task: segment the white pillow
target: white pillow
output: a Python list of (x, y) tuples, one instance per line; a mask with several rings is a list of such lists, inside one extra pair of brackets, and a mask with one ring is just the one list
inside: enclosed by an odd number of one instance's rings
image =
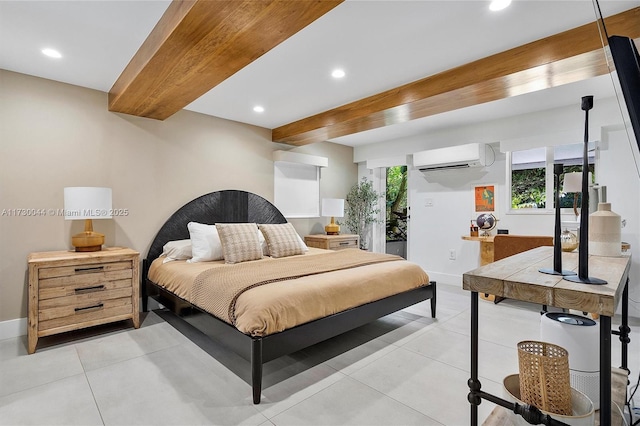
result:
[(309, 249), (307, 245), (306, 245), (304, 241), (300, 236), (301, 235), (297, 235), (298, 240), (300, 244), (302, 247), (303, 252), (305, 252), (309, 251)]
[(168, 241), (163, 247), (163, 251), (162, 255), (166, 256), (162, 263), (164, 263), (175, 260), (181, 260), (190, 259), (192, 256), (192, 249), (191, 240), (188, 239), (184, 240)]
[(269, 256), (269, 250), (267, 242), (261, 230), (258, 231), (258, 236), (261, 247), (263, 252), (263, 256)]
[(190, 238), (192, 246), (192, 258), (186, 261), (189, 263), (203, 262), (207, 261), (220, 260), (224, 259), (222, 245), (215, 225), (208, 225), (195, 222), (189, 222), (187, 226), (190, 234)]

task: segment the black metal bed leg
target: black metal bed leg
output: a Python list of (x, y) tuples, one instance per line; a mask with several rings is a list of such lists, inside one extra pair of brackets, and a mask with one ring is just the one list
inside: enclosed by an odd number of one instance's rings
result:
[(251, 360), (252, 381), (253, 399), (253, 404), (259, 404), (261, 399), (262, 375), (262, 339), (252, 339)]
[(141, 290), (142, 308), (142, 312), (148, 312), (148, 301), (147, 286), (145, 282), (143, 282), (141, 286), (142, 286)]
[(437, 292), (436, 281), (430, 281), (429, 283), (433, 290), (433, 294), (430, 300), (431, 317), (436, 319), (436, 296)]
[(142, 267), (142, 280), (140, 284), (141, 286), (142, 311), (143, 312), (148, 312), (148, 294), (147, 283), (146, 278), (148, 273), (149, 267), (148, 260), (143, 258)]

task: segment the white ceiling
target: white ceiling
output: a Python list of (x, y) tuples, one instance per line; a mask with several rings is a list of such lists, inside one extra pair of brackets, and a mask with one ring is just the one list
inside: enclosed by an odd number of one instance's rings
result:
[[(274, 128), (379, 92), (548, 36), (594, 21), (596, 16), (591, 0), (550, 1), (538, 0), (515, 0), (509, 8), (499, 12), (489, 12), (488, 1), (447, 1), (348, 0), (205, 94), (185, 109), (268, 128)], [(107, 92), (160, 18), (170, 2), (166, 0), (128, 1), (4, 1), (0, 2), (0, 68)], [(388, 127), (334, 139), (336, 143), (354, 146), (391, 140), (431, 130), (573, 104), (586, 94), (593, 94), (596, 98), (614, 96), (611, 80), (606, 76), (580, 83), (523, 95)], [(640, 5), (640, 0), (628, 1), (599, 0), (603, 15), (608, 16)], [(64, 58), (53, 60), (39, 53), (45, 46), (60, 50)], [(343, 68), (347, 74), (343, 80), (334, 80), (329, 74), (335, 66)], [(258, 114), (251, 109), (258, 104), (264, 106), (265, 112)]]

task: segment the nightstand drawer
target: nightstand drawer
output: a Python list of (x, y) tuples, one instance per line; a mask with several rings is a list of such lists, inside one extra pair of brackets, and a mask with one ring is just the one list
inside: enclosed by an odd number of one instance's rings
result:
[(40, 282), (39, 295), (40, 300), (69, 296), (97, 291), (114, 289), (127, 286), (132, 288), (132, 270), (127, 270), (110, 273), (92, 274), (91, 276), (47, 279)]
[(132, 289), (130, 281), (129, 286), (125, 287), (107, 290), (100, 290), (87, 293), (82, 293), (71, 296), (41, 300), (39, 306), (39, 321), (46, 320), (63, 316), (67, 316), (77, 312), (81, 312), (90, 306), (95, 306), (107, 300), (122, 298), (128, 298), (130, 305), (131, 301)]
[(74, 306), (66, 306), (48, 309), (39, 311), (39, 331), (41, 336), (48, 335), (47, 330), (58, 329), (70, 325), (72, 329), (82, 328), (86, 325), (94, 325), (99, 320), (108, 319), (112, 320), (117, 316), (127, 315), (132, 316), (132, 309), (131, 296), (127, 297), (101, 301), (92, 301)]
[(329, 249), (334, 250), (344, 249), (349, 248), (357, 248), (358, 244), (357, 239), (347, 239), (349, 240), (335, 241), (330, 241), (329, 245)]
[(108, 263), (65, 266), (61, 267), (41, 268), (37, 277), (41, 280), (59, 277), (83, 276), (82, 277), (92, 276), (96, 274), (108, 273), (116, 271), (131, 270), (132, 266), (131, 262), (111, 262), (113, 263)]
[(333, 250), (338, 250), (352, 248), (359, 248), (359, 239), (358, 235), (346, 234), (332, 235), (316, 234), (314, 235), (308, 235), (304, 237), (305, 244), (310, 247)]

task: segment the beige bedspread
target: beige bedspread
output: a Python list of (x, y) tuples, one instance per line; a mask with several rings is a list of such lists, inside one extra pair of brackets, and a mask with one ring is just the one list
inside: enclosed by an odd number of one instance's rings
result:
[[(357, 249), (344, 250), (337, 252), (313, 249), (308, 254), (280, 259), (266, 258), (262, 260), (231, 265), (220, 262), (211, 262), (191, 264), (179, 261), (162, 264), (162, 259), (154, 260), (149, 272), (149, 279), (193, 304), (236, 326), (241, 332), (256, 336), (264, 336), (373, 301), (428, 284), (428, 276), (419, 266), (395, 256), (364, 253)], [(220, 291), (222, 286), (230, 291)], [(241, 290), (248, 285), (247, 291)]]

